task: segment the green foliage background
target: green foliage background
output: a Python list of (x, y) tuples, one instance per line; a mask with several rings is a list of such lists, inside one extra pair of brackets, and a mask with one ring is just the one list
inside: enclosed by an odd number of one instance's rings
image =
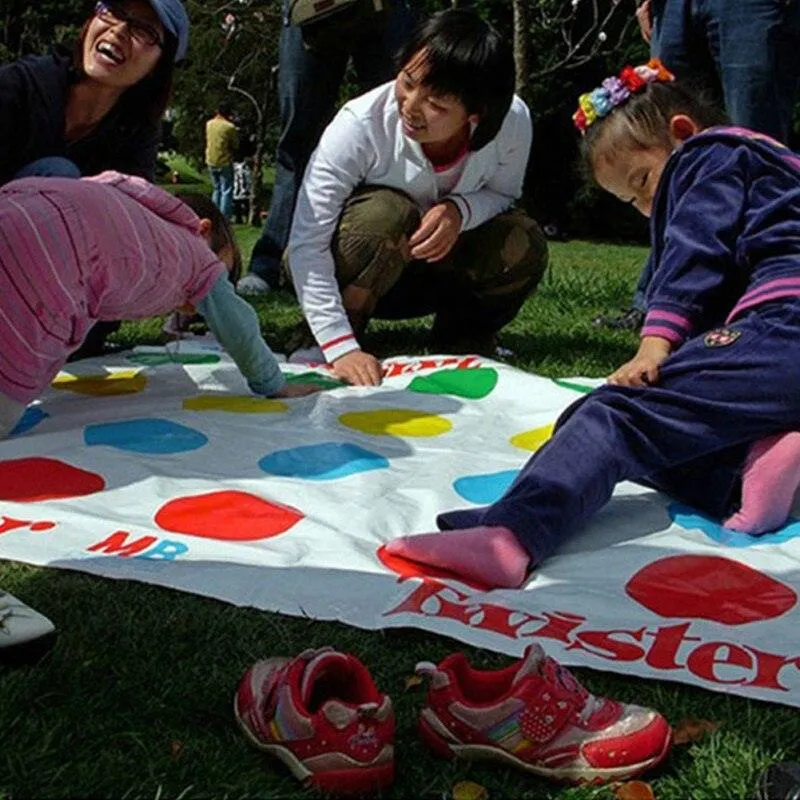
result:
[[(577, 94), (597, 84), (602, 77), (628, 61), (646, 57), (646, 49), (631, 21), (632, 6), (615, 0), (596, 0), (602, 16), (611, 12), (610, 22), (603, 30), (610, 51), (581, 64), (579, 54), (559, 69), (552, 69), (567, 53), (564, 35), (559, 19), (569, 16), (568, 35), (576, 42), (591, 26), (592, 0), (582, 0), (574, 7), (563, 0), (529, 0), (528, 11), (529, 80), (523, 94), (534, 115), (535, 139), (524, 196), (530, 211), (543, 223), (553, 223), (573, 235), (645, 240), (645, 225), (630, 211), (585, 189), (576, 168), (577, 140), (570, 120)], [(202, 167), (204, 122), (223, 98), (232, 103), (239, 122), (253, 135), (258, 108), (263, 115), (262, 139), (266, 165), (272, 160), (278, 133), (278, 104), (274, 86), (282, 0), (184, 0), (193, 25), (188, 58), (176, 71), (173, 107), (175, 147), (189, 160)], [(8, 61), (30, 53), (43, 53), (55, 42), (74, 41), (84, 20), (90, 15), (93, 3), (82, 0), (43, 0), (37, 4), (21, 0), (0, 0), (0, 61)], [(472, 7), (510, 37), (513, 33), (512, 0), (462, 0), (459, 5)], [(424, 14), (452, 6), (451, 0), (415, 0)], [(349, 79), (342, 88), (342, 101), (356, 93), (355, 81)], [(597, 30), (587, 39), (589, 45), (597, 40)]]

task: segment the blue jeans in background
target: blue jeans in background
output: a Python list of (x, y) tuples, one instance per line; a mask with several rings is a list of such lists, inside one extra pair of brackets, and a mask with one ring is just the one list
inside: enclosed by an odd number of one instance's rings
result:
[(800, 3), (796, 0), (653, 0), (653, 35), (650, 51), (680, 78), (706, 77), (706, 82), (720, 92), (726, 111), (734, 124), (765, 133), (782, 142), (789, 143), (795, 95), (800, 75)]
[(220, 167), (208, 167), (212, 185), (212, 201), (217, 207), (226, 219), (231, 219), (233, 212), (233, 189), (234, 177), (233, 164)]
[(319, 48), (307, 46), (300, 28), (288, 24), (288, 0), (283, 0), (284, 24), (280, 33), (278, 87), (282, 128), (276, 151), (275, 182), (268, 215), (265, 224), (252, 252), (250, 269), (274, 288), (280, 283), (281, 257), (288, 241), (296, 199), (307, 163), (325, 128), (334, 116), (341, 87), (348, 63), (351, 57), (361, 92), (366, 91), (393, 78), (395, 74), (394, 57), (408, 39), (416, 19), (409, 0), (394, 0), (387, 15), (383, 36), (345, 40)]

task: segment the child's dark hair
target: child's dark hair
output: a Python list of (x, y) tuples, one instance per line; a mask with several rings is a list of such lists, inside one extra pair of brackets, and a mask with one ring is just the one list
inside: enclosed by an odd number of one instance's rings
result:
[(670, 120), (676, 115), (683, 114), (691, 118), (701, 130), (718, 125), (724, 125), (730, 123), (724, 112), (708, 93), (678, 81), (658, 81), (649, 84), (642, 90), (631, 95), (627, 101), (616, 107), (607, 115), (588, 126), (582, 139), (581, 152), (584, 172), (589, 176), (593, 176), (593, 166), (598, 153), (609, 145), (613, 147), (626, 146), (636, 149), (662, 146), (672, 150), (670, 135)]
[(202, 219), (209, 219), (211, 223), (211, 236), (209, 244), (214, 253), (219, 254), (226, 245), (230, 245), (233, 255), (233, 265), (228, 274), (229, 280), (235, 284), (241, 276), (242, 268), (241, 256), (231, 225), (210, 198), (202, 194), (185, 192), (187, 193), (176, 193), (176, 197), (187, 205)]
[(409, 42), (400, 52), (397, 59), (398, 69), (406, 67), (416, 54), (424, 51), (428, 71), (422, 83), (437, 93), (454, 96), (460, 99), (469, 114), (479, 114), (480, 121), (470, 140), (470, 150), (477, 151), (490, 142), (498, 133), (512, 101), (515, 83), (515, 67), (511, 47), (498, 31), (474, 12), (466, 10), (447, 10), (435, 14), (420, 24), (413, 33)]

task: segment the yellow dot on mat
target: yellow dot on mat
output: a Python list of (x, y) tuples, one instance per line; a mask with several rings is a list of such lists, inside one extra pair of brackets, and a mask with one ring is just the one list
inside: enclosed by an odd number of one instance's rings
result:
[(138, 370), (122, 370), (92, 374), (75, 375), (67, 372), (60, 372), (54, 379), (52, 383), (53, 388), (93, 396), (110, 396), (139, 393), (146, 387), (148, 380), (146, 376), (142, 371)]
[(276, 399), (252, 396), (226, 396), (200, 395), (183, 401), (182, 405), (185, 410), (202, 412), (207, 411), (218, 411), (243, 414), (281, 413), (288, 411), (288, 405)]
[(448, 433), (452, 428), (452, 424), (449, 420), (437, 415), (411, 409), (383, 409), (381, 410), (350, 412), (341, 415), (338, 420), (345, 426), (372, 435), (382, 435), (404, 437), (433, 437)]
[(549, 440), (553, 434), (554, 424), (552, 423), (547, 425), (517, 434), (510, 438), (510, 443), (517, 448), (534, 452), (541, 448), (545, 442)]

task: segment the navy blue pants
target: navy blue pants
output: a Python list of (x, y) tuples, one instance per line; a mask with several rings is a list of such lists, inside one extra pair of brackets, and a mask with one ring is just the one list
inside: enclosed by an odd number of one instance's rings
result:
[(774, 433), (800, 429), (800, 298), (766, 304), (726, 328), (740, 334), (730, 345), (709, 346), (704, 334), (688, 341), (663, 363), (658, 385), (644, 388), (602, 386), (571, 406), (560, 417), (553, 438), (531, 458), (503, 497), (489, 507), (441, 513), (436, 521), (441, 529), (473, 527), (479, 525), (504, 525), (514, 532), (538, 564), (609, 500), (616, 484), (627, 479), (653, 485), (715, 517), (732, 512), (737, 499), (742, 463), (749, 444)]

